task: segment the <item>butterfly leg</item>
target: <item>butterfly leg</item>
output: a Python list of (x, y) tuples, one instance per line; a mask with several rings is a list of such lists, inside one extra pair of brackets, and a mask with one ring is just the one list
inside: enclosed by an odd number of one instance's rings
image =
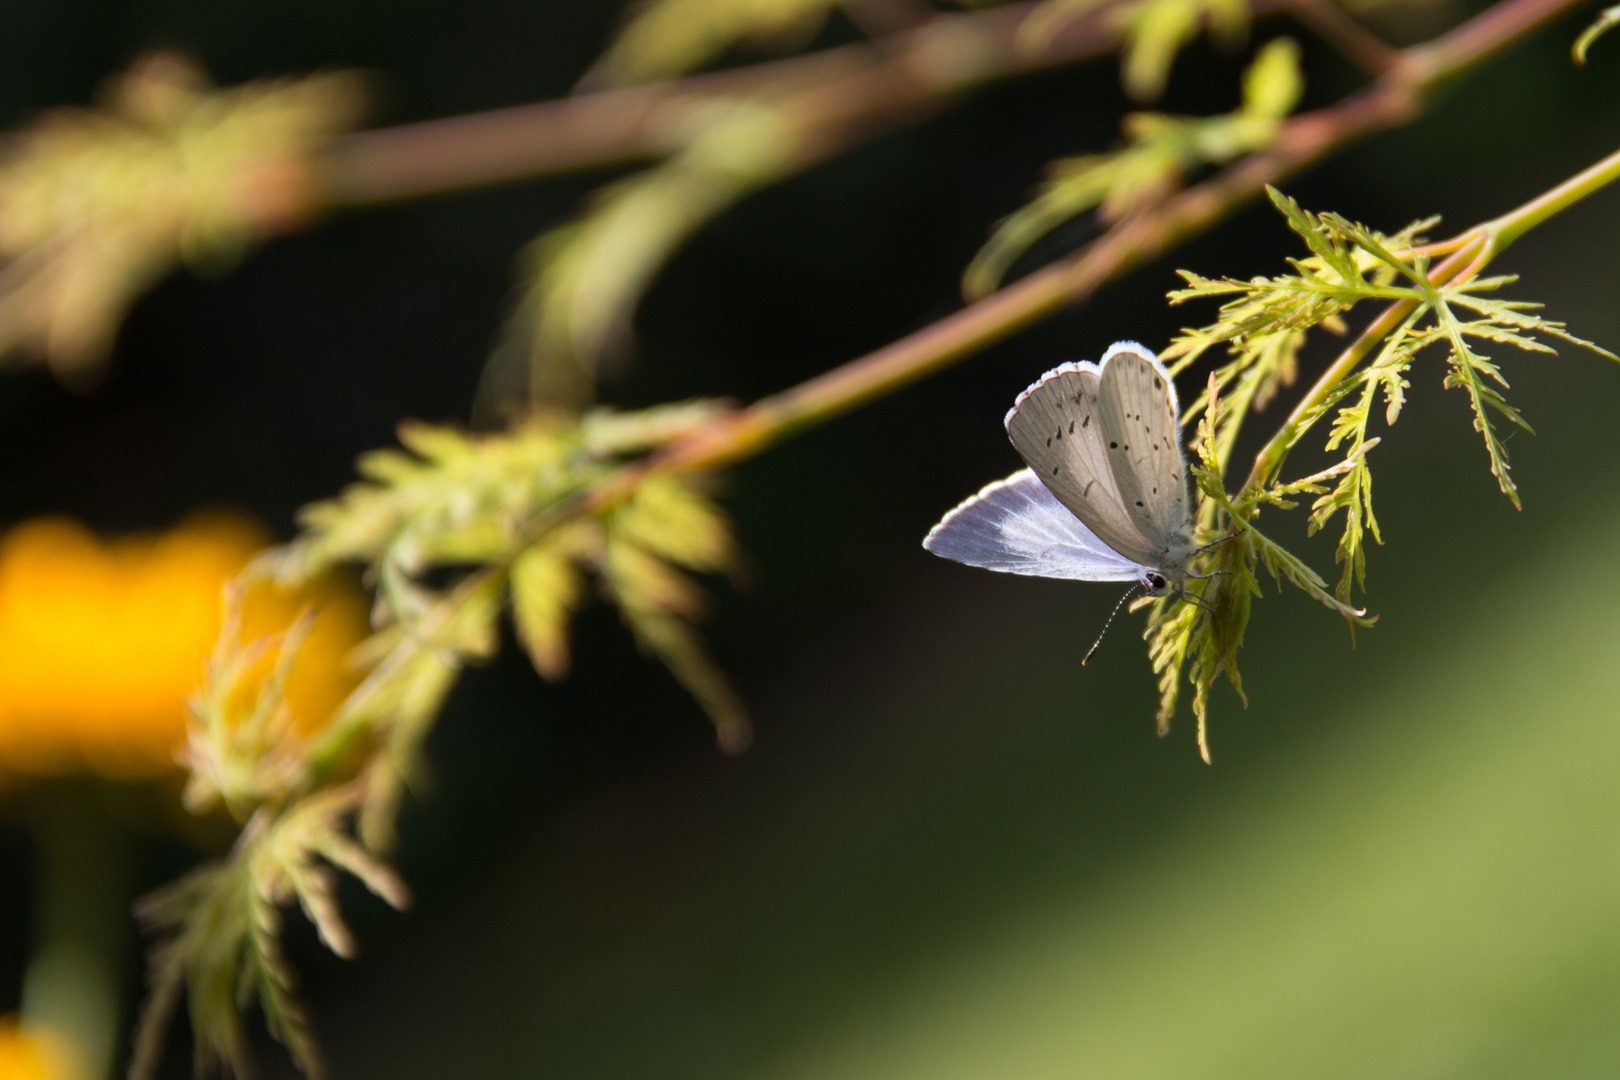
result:
[(1180, 595), (1183, 600), (1201, 609), (1212, 616), (1216, 615), (1214, 609), (1207, 604), (1200, 595), (1183, 590)]
[(1195, 549), (1189, 554), (1189, 558), (1201, 554), (1210, 549), (1221, 545), (1237, 536), (1243, 530), (1237, 530), (1203, 545)]

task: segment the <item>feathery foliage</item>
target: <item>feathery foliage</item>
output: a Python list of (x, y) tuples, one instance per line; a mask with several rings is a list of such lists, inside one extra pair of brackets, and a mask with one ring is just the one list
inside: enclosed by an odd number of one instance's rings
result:
[[(1534, 314), (1539, 305), (1487, 296), (1517, 279), (1474, 276), (1473, 267), (1454, 275), (1435, 272), (1421, 234), (1438, 220), (1417, 221), (1394, 235), (1385, 236), (1333, 213), (1312, 214), (1272, 188), (1270, 198), (1311, 254), (1291, 261), (1295, 273), (1246, 281), (1209, 279), (1181, 270), (1188, 287), (1169, 294), (1173, 304), (1211, 297), (1225, 300), (1215, 324), (1187, 330), (1163, 353), (1173, 372), (1183, 371), (1218, 344), (1231, 359), (1209, 373), (1207, 389), (1188, 407), (1184, 421), (1199, 417), (1195, 474), (1202, 497), (1197, 518), (1201, 534), (1218, 548), (1210, 573), (1193, 596), (1140, 601), (1154, 606), (1147, 630), (1150, 656), (1160, 679), (1159, 725), (1166, 726), (1177, 704), (1181, 671), (1192, 681), (1201, 750), (1208, 758), (1207, 701), (1212, 681), (1224, 672), (1242, 695), (1236, 660), (1252, 598), (1260, 595), (1257, 567), (1305, 592), (1358, 627), (1374, 622), (1352, 604), (1353, 589), (1365, 589), (1365, 538), (1383, 543), (1372, 502), (1372, 478), (1368, 455), (1380, 440), (1368, 434), (1376, 401), (1383, 399), (1385, 426), (1395, 424), (1404, 406), (1407, 374), (1423, 349), (1446, 345), (1444, 386), (1466, 391), (1496, 482), (1515, 507), (1521, 505), (1495, 417), (1529, 431), (1529, 425), (1501, 393), (1508, 385), (1500, 370), (1475, 344), (1487, 341), (1535, 353), (1553, 353), (1543, 337), (1576, 343), (1613, 358), (1613, 354), (1569, 333), (1563, 324)], [(1313, 327), (1343, 334), (1345, 316), (1362, 301), (1386, 301), (1395, 315), (1386, 331), (1322, 378), (1312, 397), (1272, 439), (1279, 451), (1269, 469), (1258, 468), (1236, 497), (1226, 495), (1224, 473), (1242, 423), (1295, 377), (1299, 349)], [(1307, 522), (1308, 535), (1327, 527), (1341, 512), (1345, 522), (1335, 558), (1344, 568), (1333, 593), (1312, 569), (1254, 528), (1262, 508), (1295, 509), (1301, 496), (1314, 496)], [(1343, 455), (1336, 465), (1301, 479), (1280, 483), (1275, 476), (1290, 448), (1331, 413), (1325, 449)]]
[(1128, 144), (1109, 153), (1062, 159), (1050, 165), (1051, 176), (1033, 201), (1005, 219), (965, 271), (962, 291), (971, 300), (995, 291), (1013, 263), (1035, 242), (1071, 218), (1096, 207), (1100, 221), (1112, 221), (1159, 203), (1179, 187), (1187, 173), (1200, 166), (1220, 164), (1272, 143), (1282, 121), (1296, 105), (1303, 90), (1297, 43), (1281, 37), (1266, 44), (1244, 75), (1242, 105), (1235, 112), (1204, 118), (1140, 112), (1127, 115), (1121, 124)]
[[(1058, 306), (1060, 298), (980, 307), (734, 416), (713, 402), (682, 403), (627, 414), (590, 409), (598, 367), (626, 344), (638, 300), (678, 246), (737, 201), (842, 146), (870, 119), (886, 81), (836, 78), (812, 86), (813, 109), (763, 69), (752, 96), (685, 106), (651, 151), (668, 159), (604, 189), (582, 217), (537, 239), (526, 252), (527, 287), (485, 381), (510, 426), (490, 436), (407, 422), (397, 448), (363, 456), (360, 483), (304, 512), (300, 537), (261, 559), (241, 580), (303, 581), (339, 563), (360, 564), (376, 594), (374, 634), (352, 657), (366, 677), (322, 728), (305, 731), (289, 720), (285, 686), (311, 639), (307, 617), (279, 637), (243, 644), (233, 615), (188, 711), (186, 805), (199, 813), (220, 804), (243, 826), (233, 851), (143, 902), (141, 917), (159, 936), (133, 1070), (138, 1079), (156, 1068), (166, 1020), (186, 996), (201, 1067), (248, 1068), (242, 1013), (257, 1003), (271, 1031), (312, 1074), (322, 1063), (279, 942), (284, 908), (296, 901), (334, 953), (355, 953), (335, 898), (339, 870), (398, 908), (409, 894), (385, 861), (401, 797), (423, 775), (422, 747), (461, 671), (494, 655), (508, 603), (517, 640), (544, 679), (567, 675), (570, 622), (591, 588), (614, 603), (640, 647), (660, 660), (710, 715), (724, 749), (742, 749), (750, 732), (741, 701), (696, 635), (706, 600), (694, 577), (728, 570), (738, 558), (728, 524), (690, 461), (737, 460), (792, 430), (879, 395)], [(1197, 570), (1185, 595), (1139, 600), (1160, 692), (1159, 728), (1166, 729), (1187, 678), (1205, 760), (1210, 690), (1223, 673), (1242, 697), (1237, 655), (1263, 578), (1297, 588), (1356, 627), (1374, 623), (1352, 599), (1365, 585), (1365, 539), (1381, 542), (1369, 463), (1377, 402), (1387, 427), (1398, 419), (1418, 353), (1444, 344), (1445, 384), (1466, 393), (1497, 484), (1518, 505), (1500, 424), (1526, 427), (1484, 342), (1549, 353), (1546, 337), (1582, 343), (1530, 306), (1491, 295), (1513, 279), (1475, 277), (1494, 252), (1493, 222), (1447, 245), (1424, 244), (1431, 219), (1386, 237), (1333, 214), (1310, 214), (1273, 190), (1271, 199), (1309, 249), (1288, 274), (1245, 282), (1187, 274), (1172, 303), (1210, 297), (1224, 304), (1212, 325), (1188, 330), (1162, 354), (1176, 374), (1224, 349), (1183, 422), (1196, 420)], [(31, 342), (65, 372), (89, 369), (133, 296), (176, 260), (215, 264), (312, 206), (309, 159), (353, 112), (353, 83), (334, 77), (216, 92), (184, 69), (139, 69), (106, 111), (47, 117), (0, 172), (0, 252), (13, 260), (0, 283), (0, 349)], [(1238, 110), (1204, 119), (1138, 112), (1124, 120), (1124, 148), (1064, 162), (1036, 200), (1004, 223), (965, 276), (968, 296), (989, 294), (1029, 245), (1065, 220), (1094, 208), (1104, 224), (1163, 211), (1191, 172), (1247, 155), (1273, 178), (1315, 160), (1277, 138), (1303, 90), (1296, 45), (1278, 38), (1248, 67)], [(736, 44), (820, 27), (835, 0), (649, 0), (586, 80), (621, 85), (671, 77), (709, 63)], [(1248, 33), (1246, 0), (1044, 0), (1019, 27), (1022, 48), (1050, 43), (1066, 23), (1092, 12), (1122, 41), (1124, 86), (1138, 100), (1161, 94), (1177, 52), (1205, 28), (1231, 44)], [(1389, 306), (1304, 395), (1235, 493), (1224, 476), (1246, 421), (1292, 387), (1316, 328), (1340, 335), (1363, 300)], [(1440, 80), (1522, 32), (1490, 18), (1417, 64), (1395, 64), (1352, 103), (1394, 125)], [(951, 16), (947, 56), (871, 49), (874, 56), (958, 72), (916, 102), (925, 105), (981, 76), (977, 58), (1005, 48), (1005, 21)], [(1295, 510), (1308, 498), (1307, 533), (1342, 523), (1337, 588), (1257, 528), (1264, 510)], [(1288, 452), (1326, 416), (1330, 467), (1297, 479), (1279, 480)], [(1329, 148), (1369, 128), (1366, 113), (1330, 108), (1311, 117)], [(1254, 192), (1260, 180), (1239, 166), (1210, 188), (1221, 211)], [(586, 115), (642, 122), (609, 106), (664, 98), (662, 90), (597, 95)], [(1139, 245), (1100, 270), (1103, 281), (1148, 252)], [(1470, 266), (1429, 263), (1445, 250), (1476, 255)], [(1577, 56), (1614, 20), (1612, 9), (1577, 43)], [(898, 25), (932, 8), (897, 0)], [(1616, 166), (1578, 194), (1615, 179)]]
[[(245, 827), (230, 858), (197, 871), (143, 903), (143, 920), (162, 937), (151, 959), (152, 985), (133, 1076), (148, 1076), (156, 1065), (166, 1019), (187, 987), (200, 1067), (221, 1061), (241, 1075), (247, 1064), (239, 1010), (257, 1000), (273, 1033), (311, 1074), (321, 1063), (278, 945), (281, 905), (296, 900), (330, 949), (353, 956), (354, 942), (337, 909), (332, 866), (351, 874), (397, 908), (407, 903), (406, 888), (375, 854), (391, 847), (399, 799), (421, 772), (421, 746), (463, 667), (492, 656), (499, 643), (498, 620), (508, 597), (518, 637), (542, 677), (559, 680), (568, 670), (568, 624), (594, 576), (644, 650), (661, 660), (712, 717), (722, 748), (738, 752), (749, 742), (748, 718), (740, 699), (704, 649), (692, 625), (704, 612), (704, 594), (690, 576), (730, 569), (736, 552), (724, 514), (700, 490), (700, 478), (643, 470), (619, 497), (591, 510), (584, 499), (634, 458), (720, 419), (724, 410), (712, 402), (691, 402), (636, 413), (538, 414), (503, 434), (480, 436), (423, 424), (401, 425), (405, 450), (379, 450), (361, 458), (362, 483), (304, 511), (305, 532), (292, 544), (266, 553), (239, 582), (204, 685), (192, 699), (182, 763), (190, 772), (185, 803), (198, 813), (221, 801)], [(292, 585), (347, 562), (361, 562), (377, 588), (376, 633), (356, 651), (367, 676), (322, 729), (302, 734), (290, 719), (283, 693), (309, 632), (308, 616), (278, 637), (242, 644), (235, 604), (247, 585), (268, 575)]]

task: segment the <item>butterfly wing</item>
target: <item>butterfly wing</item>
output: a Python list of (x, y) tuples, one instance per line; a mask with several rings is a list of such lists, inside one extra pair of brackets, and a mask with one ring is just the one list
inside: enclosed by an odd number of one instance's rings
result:
[(1138, 532), (1160, 551), (1185, 544), (1190, 515), (1186, 465), (1180, 449), (1179, 407), (1172, 379), (1154, 354), (1135, 342), (1119, 342), (1110, 348), (1101, 362), (1097, 408), (1100, 430), (1123, 507)]
[(1064, 506), (1029, 468), (989, 485), (948, 513), (930, 532), (922, 544), (929, 552), (969, 565), (1007, 573), (1088, 581), (1141, 581), (1145, 569), (1113, 551)]
[(1111, 466), (1099, 416), (1099, 368), (1089, 363), (1067, 363), (1046, 373), (1017, 398), (1004, 423), (1013, 444), (1032, 470), (1066, 508), (1106, 545), (1133, 563), (1152, 565), (1160, 551), (1147, 541), (1128, 513)]

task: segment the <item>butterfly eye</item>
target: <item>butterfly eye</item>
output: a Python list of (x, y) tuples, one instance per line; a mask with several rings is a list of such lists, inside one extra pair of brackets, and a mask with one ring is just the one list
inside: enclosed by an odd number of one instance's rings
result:
[(1167, 590), (1168, 584), (1166, 579), (1160, 574), (1153, 572), (1149, 572), (1144, 576), (1149, 592), (1156, 595), (1160, 595)]

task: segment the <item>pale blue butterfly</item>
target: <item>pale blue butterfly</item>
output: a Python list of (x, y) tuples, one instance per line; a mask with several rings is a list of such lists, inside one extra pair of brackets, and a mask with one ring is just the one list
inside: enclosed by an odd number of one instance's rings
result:
[(1099, 363), (1067, 363), (1051, 370), (1018, 396), (1005, 418), (1006, 432), (1029, 467), (991, 484), (946, 514), (923, 541), (925, 549), (948, 559), (1000, 572), (1088, 581), (1133, 581), (1154, 597), (1184, 589), (1193, 555), (1192, 507), (1178, 421), (1179, 406), (1172, 378), (1153, 352), (1136, 342), (1111, 345)]

